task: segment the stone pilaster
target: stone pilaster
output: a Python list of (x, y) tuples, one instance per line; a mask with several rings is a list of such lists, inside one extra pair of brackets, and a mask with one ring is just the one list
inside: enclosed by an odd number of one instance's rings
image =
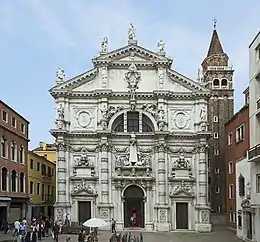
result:
[(158, 150), (158, 188), (159, 204), (165, 204), (166, 202), (166, 177), (165, 160), (165, 149), (164, 144), (160, 144)]
[(68, 201), (67, 188), (70, 184), (67, 184), (67, 173), (66, 154), (65, 150), (66, 148), (65, 143), (63, 139), (58, 141), (57, 142), (57, 162), (56, 175), (57, 179), (56, 186), (56, 202), (54, 206), (55, 216), (56, 219), (63, 219), (63, 214), (66, 212), (69, 205)]
[(210, 222), (210, 208), (208, 204), (207, 193), (207, 151), (206, 140), (202, 139), (198, 148), (199, 165), (198, 184), (199, 182), (198, 191), (198, 195), (199, 199), (198, 199), (196, 208), (197, 210), (197, 219), (195, 225), (195, 230), (199, 232), (211, 232), (212, 228), (212, 226)]

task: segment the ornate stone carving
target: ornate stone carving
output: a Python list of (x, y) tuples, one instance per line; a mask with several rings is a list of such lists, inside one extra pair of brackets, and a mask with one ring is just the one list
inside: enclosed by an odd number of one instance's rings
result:
[(64, 118), (64, 108), (62, 104), (61, 103), (57, 109), (57, 119), (59, 119), (63, 120)]
[(250, 199), (244, 199), (241, 203), (241, 207), (244, 208), (251, 208), (251, 204)]
[(164, 76), (164, 68), (160, 67), (158, 69), (158, 74), (159, 84), (159, 88), (162, 89), (163, 88)]
[(87, 185), (85, 180), (83, 179), (82, 178), (81, 184), (74, 185), (73, 188), (72, 193), (75, 193), (73, 194), (78, 193), (84, 191), (88, 194), (91, 195), (96, 195), (97, 193), (93, 187), (89, 185)]
[(157, 105), (156, 103), (147, 103), (142, 106), (142, 110), (143, 110), (155, 117), (156, 113)]
[(97, 145), (91, 148), (83, 146), (77, 147), (70, 146), (70, 149), (74, 152), (86, 152), (84, 151), (91, 152), (95, 152), (99, 149), (99, 145)]
[(84, 150), (84, 152), (79, 159), (76, 160), (75, 168), (76, 167), (93, 167), (93, 165), (89, 158), (88, 158), (86, 154), (86, 150)]
[(136, 30), (133, 24), (131, 22), (130, 27), (128, 31), (128, 44), (131, 44), (136, 42)]
[(184, 129), (187, 126), (189, 119), (186, 113), (182, 111), (178, 112), (175, 115), (173, 120), (176, 127), (180, 129)]
[(160, 213), (160, 222), (166, 222), (167, 211), (165, 210), (161, 210)]
[(63, 213), (64, 215), (63, 209), (57, 209), (57, 216), (58, 220), (61, 218), (63, 218)]
[(55, 146), (58, 152), (59, 151), (65, 151), (66, 150), (66, 146), (64, 142), (55, 141), (57, 142), (55, 142)]
[(160, 52), (165, 52), (165, 42), (162, 40), (160, 40), (157, 45), (159, 53)]
[(192, 190), (190, 185), (186, 185), (184, 181), (185, 180), (183, 180), (180, 185), (178, 185), (174, 187), (173, 188), (170, 194), (170, 196), (178, 195), (179, 194), (183, 192), (184, 193), (187, 195), (192, 196), (193, 194)]
[(130, 94), (130, 100), (135, 100), (136, 89), (137, 90), (139, 88), (138, 85), (140, 81), (141, 77), (141, 73), (137, 71), (136, 65), (135, 65), (133, 61), (132, 63), (129, 67), (127, 72), (125, 74), (125, 79), (128, 85), (127, 87), (128, 87)]
[(101, 42), (101, 48), (100, 52), (103, 53), (107, 53), (108, 51), (108, 38), (107, 37), (103, 37), (102, 41)]
[(58, 68), (56, 72), (56, 81), (57, 83), (61, 83), (64, 82), (65, 78), (65, 72), (62, 68)]
[(201, 211), (201, 221), (204, 223), (208, 223), (209, 221), (209, 212), (207, 211)]
[(107, 219), (109, 218), (109, 209), (107, 208), (100, 208), (100, 217), (106, 220)]
[(250, 199), (251, 197), (251, 187), (252, 187), (250, 182), (247, 182), (246, 187), (246, 195), (247, 199)]
[(86, 128), (90, 126), (93, 119), (92, 115), (89, 111), (85, 110), (86, 111), (80, 111), (77, 115), (76, 119), (78, 123), (78, 125), (84, 128)]
[(107, 87), (107, 78), (108, 80), (107, 67), (105, 66), (104, 65), (101, 69), (101, 73), (102, 87), (105, 88)]
[(157, 113), (157, 120), (158, 128), (160, 131), (164, 131), (164, 128), (166, 124), (165, 119), (165, 113), (163, 109), (162, 108), (158, 110)]
[(108, 107), (104, 106), (104, 107), (100, 109), (102, 119), (108, 121), (118, 112), (124, 109), (124, 106), (110, 106)]
[(205, 106), (202, 106), (200, 113), (200, 117), (201, 121), (204, 121), (205, 123), (206, 119), (206, 114), (207, 116), (206, 111), (206, 110)]
[(179, 159), (175, 161), (174, 160), (173, 167), (173, 168), (178, 169), (190, 169), (191, 167), (191, 166), (190, 162), (186, 159), (185, 159), (183, 150), (181, 147)]

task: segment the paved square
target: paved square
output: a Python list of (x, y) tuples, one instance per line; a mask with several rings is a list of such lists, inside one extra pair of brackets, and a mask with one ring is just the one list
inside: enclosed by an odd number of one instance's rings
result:
[[(143, 232), (143, 234), (144, 242), (222, 242), (220, 241), (227, 242), (241, 242), (241, 240), (236, 237), (235, 232), (229, 230), (224, 228), (219, 228), (214, 231), (214, 232), (206, 234), (201, 234), (189, 232), (185, 233), (171, 232), (162, 233), (156, 232)], [(102, 231), (100, 231), (98, 236), (99, 240), (99, 242), (108, 242), (111, 235), (111, 233)], [(77, 236), (75, 235), (71, 235), (71, 241), (73, 242), (77, 242)], [(61, 242), (65, 241), (64, 235), (63, 234), (60, 238)], [(139, 234), (139, 232), (130, 232), (133, 234)], [(126, 232), (127, 231), (123, 231), (122, 234)]]

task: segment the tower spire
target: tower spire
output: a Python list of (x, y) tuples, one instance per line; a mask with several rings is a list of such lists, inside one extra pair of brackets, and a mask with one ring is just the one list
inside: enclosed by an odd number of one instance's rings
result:
[(216, 54), (224, 54), (224, 52), (218, 35), (216, 27), (217, 27), (217, 21), (215, 18), (213, 21), (213, 32), (209, 48), (208, 52), (207, 57), (209, 57)]

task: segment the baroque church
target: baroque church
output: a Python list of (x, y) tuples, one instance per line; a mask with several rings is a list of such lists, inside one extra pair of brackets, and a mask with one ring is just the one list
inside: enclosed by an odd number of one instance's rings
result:
[(93, 59), (93, 68), (69, 80), (65, 80), (64, 70), (58, 69), (56, 76), (56, 86), (49, 90), (56, 102), (57, 117), (55, 121), (56, 127), (50, 131), (56, 139), (57, 151), (57, 190), (55, 208), (55, 216), (56, 220), (63, 219), (65, 213), (70, 214), (71, 223), (79, 225), (91, 217), (99, 217), (109, 221), (113, 218), (117, 221), (117, 229), (129, 228), (131, 218), (135, 218), (134, 226), (150, 231), (190, 230), (204, 232), (210, 232), (212, 227), (210, 221), (210, 208), (208, 200), (208, 156), (209, 140), (212, 135), (208, 128), (208, 107), (211, 91), (203, 82), (205, 67), (197, 82), (172, 69), (172, 59), (166, 57), (165, 44), (162, 40), (157, 45), (157, 51), (152, 51), (138, 45), (135, 28), (132, 24), (128, 31), (128, 44), (119, 49), (108, 51), (108, 38), (103, 39), (99, 56)]

